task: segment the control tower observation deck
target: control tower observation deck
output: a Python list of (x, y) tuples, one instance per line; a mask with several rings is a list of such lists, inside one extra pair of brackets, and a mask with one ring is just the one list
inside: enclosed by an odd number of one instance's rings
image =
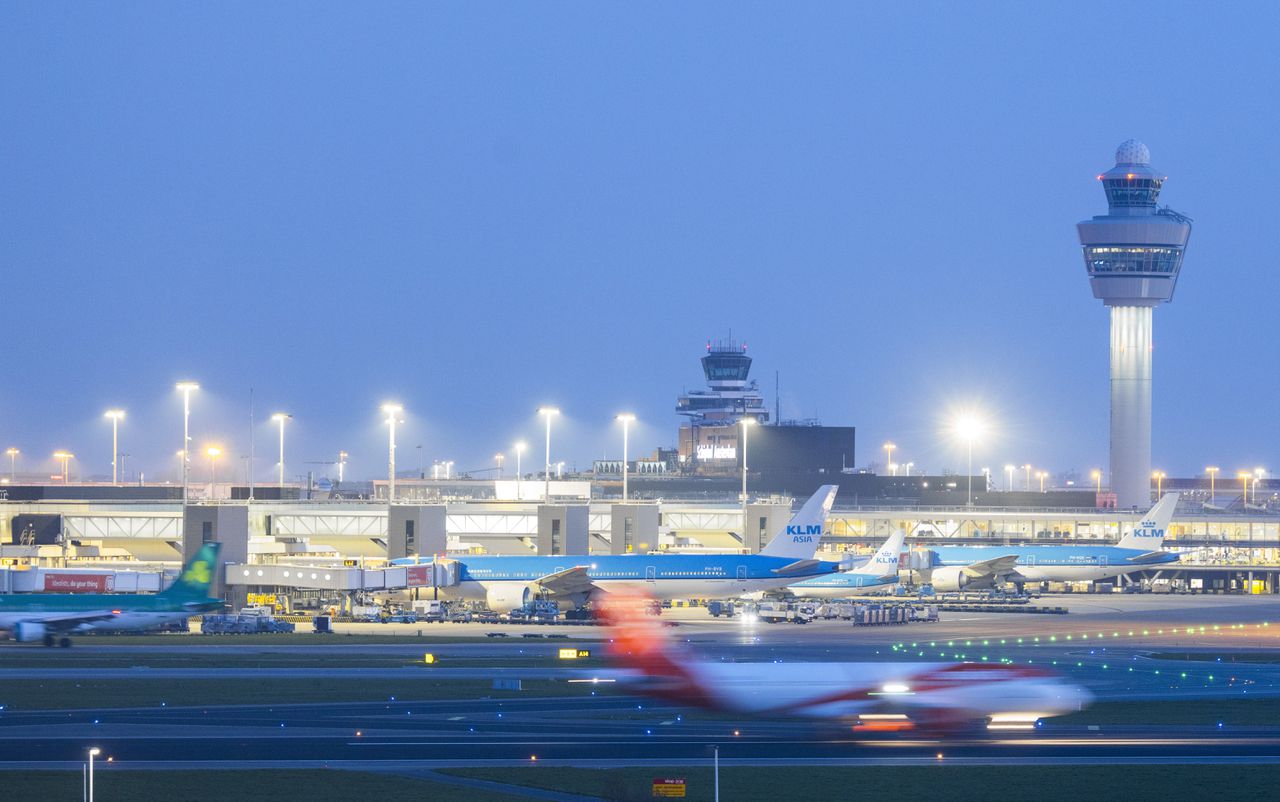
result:
[(681, 415), (688, 416), (692, 426), (730, 426), (745, 418), (753, 418), (759, 425), (769, 421), (769, 414), (756, 382), (749, 379), (752, 358), (746, 354), (747, 344), (728, 339), (708, 342), (701, 362), (708, 389), (689, 391), (678, 398), (676, 411)]
[(1102, 182), (1109, 206), (1108, 213), (1079, 223), (1077, 227), (1093, 295), (1110, 308), (1110, 462), (1111, 484), (1120, 508), (1147, 507), (1151, 498), (1152, 313), (1155, 306), (1172, 300), (1191, 229), (1190, 219), (1156, 203), (1166, 177), (1151, 169), (1148, 147), (1134, 139), (1118, 146), (1115, 166), (1097, 177)]

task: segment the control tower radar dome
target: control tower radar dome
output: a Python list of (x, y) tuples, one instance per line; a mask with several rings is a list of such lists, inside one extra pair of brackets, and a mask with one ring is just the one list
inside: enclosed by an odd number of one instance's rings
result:
[(1150, 153), (1146, 145), (1135, 139), (1130, 139), (1120, 144), (1116, 151), (1115, 158), (1116, 164), (1129, 164), (1150, 165)]

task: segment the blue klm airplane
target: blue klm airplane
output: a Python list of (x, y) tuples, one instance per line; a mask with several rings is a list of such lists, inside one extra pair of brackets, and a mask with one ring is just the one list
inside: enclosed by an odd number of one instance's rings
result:
[(897, 530), (890, 536), (876, 553), (863, 564), (851, 570), (808, 579), (789, 585), (787, 589), (796, 596), (808, 598), (845, 598), (855, 596), (888, 593), (898, 582), (898, 571), (900, 555), (904, 549), (905, 535), (904, 530)]
[[(758, 554), (642, 554), (595, 556), (470, 556), (455, 560), (457, 583), (437, 588), (444, 599), (483, 601), (494, 612), (510, 612), (537, 598), (556, 600), (564, 608), (581, 605), (595, 591), (639, 590), (656, 599), (701, 599), (734, 598), (745, 594), (782, 588), (797, 581), (840, 571), (840, 563), (815, 560), (816, 551), (838, 487), (822, 486)], [(430, 564), (434, 558), (393, 560), (394, 565)]]

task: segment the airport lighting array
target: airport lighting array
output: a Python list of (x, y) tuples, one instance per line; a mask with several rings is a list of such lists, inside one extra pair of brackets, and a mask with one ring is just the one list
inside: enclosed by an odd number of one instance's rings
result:
[(94, 758), (102, 752), (99, 747), (93, 747), (88, 750), (88, 762), (87, 781), (86, 798), (87, 802), (93, 802), (94, 798)]
[(1102, 472), (1098, 469), (1091, 470), (1091, 477), (1096, 481), (1096, 492), (1100, 495), (1102, 491), (1101, 481), (1102, 479)]
[(183, 394), (183, 441), (180, 453), (182, 461), (182, 475), (183, 491), (182, 498), (184, 506), (188, 503), (189, 485), (189, 464), (190, 442), (189, 426), (190, 412), (190, 394), (200, 388), (196, 382), (188, 381), (176, 383), (175, 388)]
[(64, 485), (68, 484), (69, 470), (69, 461), (74, 458), (74, 454), (63, 450), (59, 450), (53, 454), (54, 458), (62, 461), (62, 476)]
[(1210, 466), (1205, 469), (1210, 478), (1211, 497), (1210, 502), (1211, 505), (1216, 503), (1216, 476), (1220, 469), (1218, 466)]
[(222, 455), (222, 450), (219, 446), (213, 445), (206, 448), (206, 456), (210, 459), (211, 477), (211, 485), (216, 485), (216, 464), (217, 458)]
[(896, 475), (896, 471), (893, 465), (892, 458), (892, 451), (898, 447), (892, 442), (886, 441), (882, 447), (886, 452), (886, 470), (890, 471), (892, 475)]
[(1048, 474), (1046, 471), (1039, 471), (1035, 474), (1039, 480), (1040, 484), (1040, 492), (1043, 493), (1045, 492), (1045, 480)]
[(21, 453), (19, 449), (15, 447), (9, 447), (5, 452), (6, 455), (10, 457), (11, 464), (10, 477), (11, 483), (16, 481), (16, 457)]
[(623, 432), (622, 467), (622, 499), (625, 503), (628, 499), (628, 447), (629, 425), (636, 420), (636, 415), (629, 413), (622, 413), (615, 416), (615, 420), (622, 422)]
[(546, 443), (544, 477), (544, 492), (543, 501), (549, 503), (550, 499), (549, 490), (549, 484), (551, 465), (550, 457), (551, 425), (552, 418), (559, 415), (561, 411), (557, 408), (548, 406), (544, 406), (537, 409), (538, 414), (546, 417)]
[(271, 420), (279, 424), (279, 462), (278, 466), (279, 470), (278, 479), (279, 487), (283, 489), (285, 482), (285, 452), (284, 448), (285, 430), (285, 422), (293, 417), (291, 414), (281, 413), (272, 414)]
[(338, 480), (340, 485), (344, 479), (344, 470), (347, 458), (349, 456), (347, 452), (339, 450), (337, 466), (338, 470)]
[(1153, 472), (1153, 477), (1156, 481), (1157, 485), (1157, 497), (1163, 496), (1162, 489), (1162, 485), (1163, 479), (1167, 477), (1167, 474), (1163, 471), (1158, 470)]
[(743, 535), (745, 538), (745, 506), (747, 502), (747, 477), (748, 467), (747, 456), (748, 434), (751, 427), (757, 424), (755, 418), (745, 417), (739, 421), (742, 427), (742, 484), (741, 497), (744, 508), (744, 530)]
[(967, 506), (972, 506), (973, 502), (972, 491), (972, 457), (974, 440), (982, 434), (985, 428), (983, 423), (975, 414), (967, 413), (958, 417), (954, 423), (955, 432), (966, 442), (968, 458), (967, 477)]
[(521, 459), (523, 452), (527, 449), (527, 444), (523, 441), (519, 441), (512, 445), (515, 452), (517, 460), (517, 500), (521, 500), (521, 490), (522, 474)]
[(105, 412), (104, 417), (112, 421), (112, 484), (118, 484), (118, 459), (119, 455), (118, 434), (119, 421), (125, 417), (125, 411), (118, 409), (113, 409)]
[(403, 411), (403, 407), (396, 403), (388, 402), (381, 405), (381, 411), (387, 415), (387, 421), (389, 428), (389, 457), (388, 470), (389, 474), (388, 497), (388, 504), (394, 503), (395, 491), (395, 458), (396, 444), (395, 433), (397, 418)]
[(1026, 475), (1025, 490), (1029, 492), (1031, 489), (1031, 477), (1032, 465), (1028, 463), (1022, 466)]
[(505, 455), (500, 452), (494, 455), (498, 473), (498, 477), (501, 481), (503, 477), (503, 466), (505, 459)]
[(1007, 475), (1007, 488), (1011, 493), (1013, 490), (1013, 473), (1015, 470), (1015, 466), (1007, 463), (1004, 467), (1004, 469)]

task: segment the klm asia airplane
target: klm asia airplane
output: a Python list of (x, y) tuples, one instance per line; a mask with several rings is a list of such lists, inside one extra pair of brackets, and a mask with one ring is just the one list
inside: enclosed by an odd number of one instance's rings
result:
[(1179, 554), (1163, 550), (1163, 543), (1178, 500), (1178, 493), (1168, 493), (1114, 545), (1032, 545), (1010, 546), (933, 546), (934, 566), (931, 571), (931, 584), (936, 591), (943, 592), (986, 587), (1005, 582), (1016, 584), (1047, 582), (1096, 581), (1179, 561)]
[(0, 595), (0, 629), (12, 630), (16, 640), (24, 642), (42, 640), (46, 646), (60, 645), (67, 648), (71, 645), (69, 634), (93, 630), (138, 631), (184, 619), (193, 615), (220, 610), (224, 605), (222, 600), (207, 597), (216, 566), (220, 543), (205, 543), (170, 587), (157, 594), (55, 594), (41, 593)]
[(865, 563), (852, 570), (808, 579), (788, 586), (788, 590), (796, 596), (806, 598), (830, 598), (841, 599), (855, 596), (888, 593), (898, 582), (898, 570), (900, 555), (904, 548), (905, 534), (903, 530), (897, 530), (890, 536), (876, 553)]
[[(758, 554), (644, 554), (597, 556), (469, 556), (456, 561), (458, 583), (437, 589), (443, 598), (482, 601), (494, 612), (511, 612), (538, 598), (560, 601), (562, 609), (582, 605), (594, 591), (639, 590), (656, 599), (698, 598), (703, 599), (731, 598), (750, 593), (780, 588), (801, 580), (839, 571), (839, 563), (815, 560), (815, 554), (838, 487), (822, 486)], [(392, 561), (399, 566), (417, 564), (414, 558)]]

